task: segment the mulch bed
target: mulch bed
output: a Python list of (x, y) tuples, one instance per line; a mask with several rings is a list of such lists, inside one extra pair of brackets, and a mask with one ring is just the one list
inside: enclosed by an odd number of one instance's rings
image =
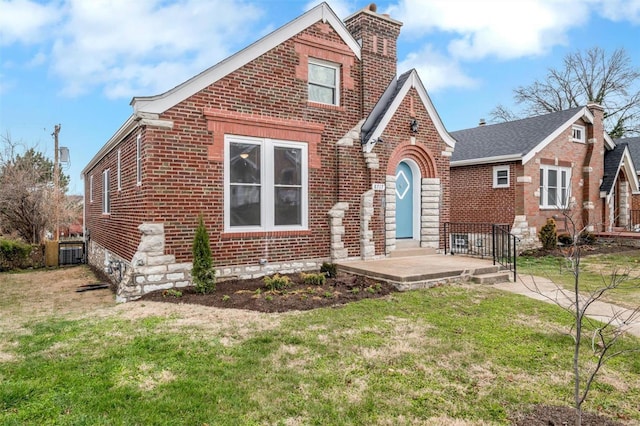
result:
[(299, 274), (286, 275), (291, 279), (291, 284), (282, 290), (268, 290), (263, 278), (222, 280), (218, 281), (214, 292), (207, 294), (198, 294), (192, 286), (179, 290), (180, 296), (174, 290), (162, 290), (149, 293), (143, 296), (140, 300), (193, 304), (224, 308), (244, 309), (265, 312), (282, 312), (294, 310), (309, 310), (317, 308), (343, 304), (364, 299), (378, 298), (383, 297), (397, 291), (392, 285), (367, 278), (343, 273), (339, 273), (336, 278), (326, 278), (326, 283), (322, 285), (309, 285), (303, 283)]
[[(574, 408), (542, 405), (537, 405), (528, 413), (518, 414), (512, 417), (513, 425), (520, 426), (571, 426), (575, 424), (576, 413)], [(624, 426), (623, 423), (595, 413), (583, 412), (581, 426)]]

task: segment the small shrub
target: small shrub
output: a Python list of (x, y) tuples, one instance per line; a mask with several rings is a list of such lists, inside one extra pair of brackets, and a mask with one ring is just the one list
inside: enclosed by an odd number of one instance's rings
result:
[(192, 252), (193, 252), (193, 260), (192, 279), (197, 292), (205, 294), (214, 292), (216, 284), (216, 278), (214, 265), (210, 246), (208, 233), (201, 214), (200, 214), (198, 226), (195, 233)]
[(353, 288), (349, 291), (353, 294), (358, 294), (360, 291), (360, 289), (356, 287)]
[(7, 270), (16, 269), (24, 267), (28, 264), (29, 257), (32, 250), (32, 246), (19, 241), (0, 239), (0, 271)]
[(323, 273), (301, 273), (301, 278), (304, 284), (307, 285), (319, 285), (317, 286), (324, 285), (326, 282), (326, 275)]
[(329, 291), (327, 291), (322, 295), (326, 298), (331, 298), (333, 297), (333, 293)]
[(320, 268), (320, 272), (327, 276), (325, 277), (331, 278), (335, 278), (337, 275), (337, 268), (335, 264), (334, 263), (324, 262)]
[(265, 298), (266, 301), (271, 301), (273, 300), (273, 296), (271, 295), (266, 295)]
[(597, 238), (594, 234), (589, 232), (589, 231), (584, 230), (586, 231), (581, 232), (579, 236), (579, 244), (588, 245), (592, 245), (596, 243), (597, 239)]
[(541, 229), (539, 233), (539, 237), (543, 247), (546, 250), (552, 250), (556, 248), (558, 240), (557, 236), (555, 219), (551, 218), (548, 218), (545, 225)]
[(282, 290), (289, 286), (291, 282), (288, 276), (283, 276), (276, 274), (272, 276), (265, 276), (263, 280), (264, 280), (266, 288), (271, 291), (276, 290)]
[(167, 289), (162, 292), (162, 294), (164, 298), (171, 297), (179, 298), (182, 297), (183, 293), (181, 291), (174, 289)]
[(229, 301), (231, 297), (229, 295), (225, 295), (222, 297), (222, 301), (225, 302)]
[(571, 235), (567, 234), (561, 234), (557, 236), (557, 242), (560, 244), (564, 246), (569, 246), (573, 244), (573, 239)]

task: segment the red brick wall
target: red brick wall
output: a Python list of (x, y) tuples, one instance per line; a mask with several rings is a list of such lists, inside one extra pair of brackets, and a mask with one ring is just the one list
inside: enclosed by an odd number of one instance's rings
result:
[[(498, 164), (474, 165), (451, 168), (451, 222), (474, 223), (501, 223), (512, 224), (516, 213), (517, 200), (516, 199), (517, 174), (518, 165), (514, 163), (502, 163)], [(493, 188), (493, 166), (509, 166), (509, 172), (510, 184), (508, 188)]]
[(362, 50), (362, 75), (363, 95), (362, 99), (364, 113), (367, 114), (371, 111), (382, 94), (397, 73), (397, 40), (401, 28), (401, 24), (391, 19), (369, 12), (365, 11), (351, 17), (345, 24), (356, 40), (361, 40)]
[[(539, 228), (546, 223), (547, 218), (551, 217), (558, 220), (560, 229), (564, 229), (563, 221), (563, 211), (556, 209), (539, 209), (539, 197), (535, 195), (539, 187), (540, 164), (553, 164), (572, 168), (571, 183), (571, 192), (576, 201), (569, 212), (577, 227), (581, 228), (588, 224), (593, 224), (597, 231), (602, 225), (602, 201), (599, 196), (600, 179), (603, 173), (604, 149), (602, 131), (602, 125), (598, 126), (600, 131), (596, 129), (595, 133), (592, 126), (579, 120), (578, 124), (586, 125), (589, 139), (595, 134), (598, 141), (594, 144), (573, 142), (569, 139), (571, 135), (571, 126), (524, 166), (524, 174), (531, 177), (531, 183), (524, 186), (525, 211), (530, 225)], [(583, 215), (583, 204), (589, 198), (594, 204), (594, 209), (590, 211), (588, 221)], [(593, 167), (593, 171), (588, 175), (583, 173), (584, 166)], [(590, 179), (585, 178), (590, 175)]]
[[(112, 213), (108, 218), (99, 214), (101, 170), (114, 162), (115, 150), (94, 168), (94, 200), (87, 224), (98, 242), (125, 258), (132, 258), (137, 246), (139, 234), (136, 227), (144, 221), (165, 223), (166, 253), (175, 255), (178, 262), (190, 260), (192, 241), (198, 214), (202, 213), (209, 231), (214, 258), (218, 266), (256, 263), (263, 258), (273, 261), (329, 256), (330, 242), (328, 211), (338, 200), (336, 186), (359, 187), (348, 182), (338, 182), (336, 172), (336, 142), (360, 120), (360, 63), (338, 35), (326, 24), (318, 23), (165, 112), (159, 118), (173, 122), (173, 129), (146, 127), (143, 134), (144, 166), (142, 186), (134, 189), (123, 192), (112, 204)], [(309, 231), (241, 234), (224, 234), (224, 213), (223, 162), (221, 156), (211, 155), (220, 149), (218, 135), (211, 130), (213, 118), (203, 115), (206, 109), (221, 110), (286, 122), (297, 121), (325, 129), (315, 147), (309, 147)], [(343, 83), (339, 108), (307, 102), (307, 76), (300, 75), (299, 66), (311, 54), (317, 58), (341, 63)], [(230, 129), (251, 136), (254, 127), (237, 125)], [(359, 181), (366, 171), (362, 160), (353, 167)], [(133, 135), (124, 144), (128, 147), (131, 142), (135, 161), (135, 139)], [(134, 163), (125, 163), (122, 168), (135, 173)], [(359, 255), (359, 245), (353, 244), (349, 255)], [(357, 214), (358, 206), (354, 206), (349, 215)], [(311, 42), (315, 43), (315, 49), (308, 48)]]

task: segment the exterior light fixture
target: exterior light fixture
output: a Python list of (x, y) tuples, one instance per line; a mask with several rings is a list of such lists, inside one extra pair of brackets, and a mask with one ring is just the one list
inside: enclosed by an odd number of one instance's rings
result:
[(240, 157), (243, 159), (247, 159), (249, 156), (250, 155), (246, 152), (244, 152), (240, 154)]
[(417, 133), (419, 129), (419, 125), (418, 121), (414, 118), (413, 118), (410, 123), (411, 132), (413, 133)]

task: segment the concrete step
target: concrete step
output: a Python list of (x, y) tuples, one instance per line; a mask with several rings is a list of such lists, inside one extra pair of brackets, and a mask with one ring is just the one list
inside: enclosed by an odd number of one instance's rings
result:
[(433, 255), (437, 254), (437, 249), (431, 248), (421, 248), (418, 247), (414, 248), (399, 248), (393, 251), (388, 256), (394, 258), (401, 257), (422, 256)]
[(502, 270), (502, 271), (487, 273), (479, 274), (475, 274), (471, 277), (471, 281), (475, 283), (484, 284), (491, 284), (502, 283), (511, 281), (512, 272), (507, 270)]

